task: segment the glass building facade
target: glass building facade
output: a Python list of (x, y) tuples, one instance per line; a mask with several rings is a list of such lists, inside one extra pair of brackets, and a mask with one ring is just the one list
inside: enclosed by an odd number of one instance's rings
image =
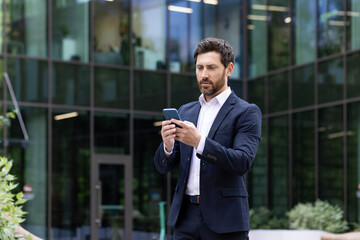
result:
[[(1, 130), (2, 155), (14, 160), (13, 174), (18, 178), (19, 188), (28, 200), (23, 208), (28, 212), (23, 227), (42, 238), (52, 240), (79, 239), (132, 239), (137, 240), (157, 238), (161, 230), (160, 203), (166, 202), (165, 212), (169, 209), (178, 174), (176, 170), (167, 175), (158, 175), (153, 164), (153, 155), (161, 140), (159, 123), (162, 119), (161, 110), (166, 107), (178, 107), (187, 102), (197, 100), (199, 93), (194, 73), (193, 50), (199, 40), (211, 36), (226, 39), (233, 46), (236, 55), (234, 72), (229, 81), (232, 90), (240, 97), (259, 106), (263, 112), (262, 139), (257, 155), (247, 179), (250, 206), (254, 208), (266, 206), (281, 218), (294, 204), (322, 199), (343, 207), (346, 220), (360, 223), (360, 169), (360, 1), (354, 0), (81, 0), (0, 0), (0, 74), (0, 107), (2, 115), (14, 108), (14, 102), (3, 76), (9, 77), (29, 139), (25, 140), (19, 119), (12, 120), (11, 125)], [(171, 228), (166, 230), (170, 240)]]

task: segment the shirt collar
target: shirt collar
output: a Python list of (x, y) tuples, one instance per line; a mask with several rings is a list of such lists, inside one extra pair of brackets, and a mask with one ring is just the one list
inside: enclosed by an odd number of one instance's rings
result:
[[(219, 94), (210, 101), (211, 102), (215, 101), (217, 102), (222, 106), (230, 95), (231, 93), (232, 92), (230, 87), (229, 86), (226, 90)], [(205, 99), (203, 94), (201, 94), (199, 98), (199, 101), (201, 105), (202, 106), (207, 103)]]

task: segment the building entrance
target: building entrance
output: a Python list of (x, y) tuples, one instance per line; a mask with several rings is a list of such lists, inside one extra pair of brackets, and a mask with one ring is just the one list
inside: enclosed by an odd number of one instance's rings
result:
[(132, 179), (131, 158), (127, 155), (119, 155), (103, 154), (101, 155), (95, 155), (94, 167), (92, 173), (91, 208), (91, 232), (92, 240), (119, 240), (132, 239), (132, 190), (131, 185)]

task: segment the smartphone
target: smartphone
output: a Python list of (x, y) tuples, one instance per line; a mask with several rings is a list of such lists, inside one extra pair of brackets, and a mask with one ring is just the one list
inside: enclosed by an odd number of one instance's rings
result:
[[(164, 110), (163, 108), (163, 113), (165, 120), (176, 119), (182, 121), (180, 116), (177, 110), (178, 109), (172, 108), (165, 108)], [(176, 126), (182, 128), (179, 125), (175, 124)]]
[(172, 108), (167, 108), (163, 109), (163, 114), (165, 119), (168, 120), (172, 119), (172, 118), (182, 121), (180, 116), (177, 110), (178, 109)]

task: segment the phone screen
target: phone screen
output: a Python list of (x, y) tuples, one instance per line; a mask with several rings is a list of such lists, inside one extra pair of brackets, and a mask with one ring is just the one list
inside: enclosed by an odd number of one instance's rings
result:
[(180, 115), (179, 114), (177, 110), (178, 109), (172, 108), (165, 108), (167, 109), (163, 109), (163, 114), (165, 119), (168, 120), (172, 119), (173, 118), (181, 121)]

